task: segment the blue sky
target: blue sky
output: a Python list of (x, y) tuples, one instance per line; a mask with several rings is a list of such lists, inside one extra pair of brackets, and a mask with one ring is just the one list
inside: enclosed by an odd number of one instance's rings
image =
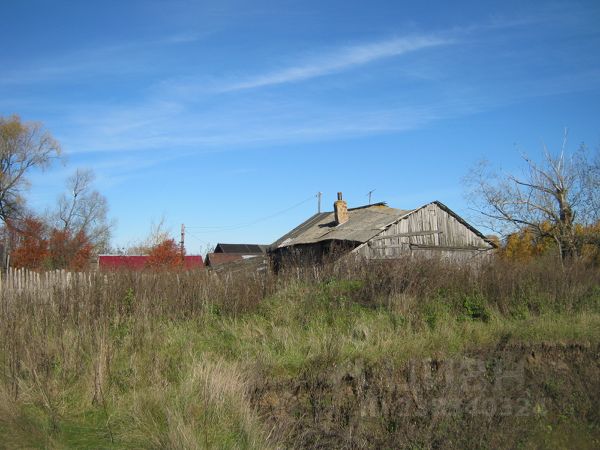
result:
[(469, 215), (461, 180), (474, 163), (483, 157), (509, 170), (518, 167), (519, 151), (537, 155), (545, 142), (552, 149), (561, 144), (564, 127), (568, 127), (571, 149), (583, 142), (596, 149), (600, 143), (600, 4), (596, 1), (483, 2), (345, 1), (143, 1), (109, 2), (4, 0), (0, 42), (0, 113), (43, 122), (62, 144), (67, 161), (31, 178), (30, 203), (40, 211), (53, 204), (68, 175), (78, 167), (93, 168), (97, 175), (96, 186), (109, 200), (110, 216), (116, 220), (113, 244), (124, 247), (148, 233), (150, 223), (164, 216), (176, 238), (181, 222), (188, 228), (187, 252), (197, 252), (216, 242), (271, 242), (316, 211), (316, 192), (323, 191), (323, 206), (330, 209), (337, 191), (343, 191), (350, 207), (367, 203), (368, 192), (374, 188), (373, 199), (405, 210), (438, 199), (462, 214)]

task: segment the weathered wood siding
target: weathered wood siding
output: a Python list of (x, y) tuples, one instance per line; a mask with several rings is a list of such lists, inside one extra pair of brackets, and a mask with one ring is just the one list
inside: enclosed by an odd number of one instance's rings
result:
[(377, 236), (368, 242), (357, 247), (353, 252), (370, 259), (391, 259), (411, 255), (443, 257), (459, 260), (471, 259), (475, 257), (487, 256), (492, 246), (454, 216), (435, 203), (431, 203), (393, 224)]

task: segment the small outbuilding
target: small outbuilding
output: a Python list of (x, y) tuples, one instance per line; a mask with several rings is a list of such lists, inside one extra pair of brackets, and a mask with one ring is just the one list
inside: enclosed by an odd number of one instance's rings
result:
[(368, 259), (396, 259), (408, 256), (432, 256), (450, 258), (454, 260), (470, 260), (487, 257), (497, 245), (438, 200), (415, 209), (407, 210), (392, 208), (383, 202), (349, 209), (342, 198), (342, 194), (338, 192), (338, 199), (334, 204), (334, 211), (317, 213), (273, 243), (268, 250), (276, 270), (284, 263), (320, 263), (330, 257), (336, 257), (350, 253)]
[(248, 256), (253, 255), (260, 255), (265, 253), (268, 247), (267, 245), (253, 244), (236, 244), (218, 243), (214, 249), (214, 253), (240, 254)]
[(264, 257), (268, 246), (257, 244), (234, 244), (218, 243), (213, 252), (206, 255), (205, 262), (206, 266), (215, 268), (214, 267), (235, 262), (257, 257)]

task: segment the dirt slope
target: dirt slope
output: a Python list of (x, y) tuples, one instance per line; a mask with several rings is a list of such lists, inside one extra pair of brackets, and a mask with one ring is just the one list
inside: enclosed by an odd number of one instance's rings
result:
[(600, 346), (581, 344), (545, 344), (534, 346), (510, 344), (449, 359), (428, 359), (399, 364), (384, 362), (373, 364), (358, 360), (341, 367), (321, 363), (293, 379), (283, 382), (258, 381), (253, 394), (253, 402), (277, 438), (294, 448), (580, 448), (600, 448)]

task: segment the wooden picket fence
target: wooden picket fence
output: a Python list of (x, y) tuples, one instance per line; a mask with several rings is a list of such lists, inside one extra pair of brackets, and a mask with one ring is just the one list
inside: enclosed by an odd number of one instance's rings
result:
[(0, 275), (0, 292), (18, 292), (43, 291), (58, 288), (66, 288), (75, 283), (91, 285), (93, 278), (98, 275), (93, 272), (70, 272), (65, 270), (61, 270), (38, 272), (25, 269), (19, 269), (11, 268)]

